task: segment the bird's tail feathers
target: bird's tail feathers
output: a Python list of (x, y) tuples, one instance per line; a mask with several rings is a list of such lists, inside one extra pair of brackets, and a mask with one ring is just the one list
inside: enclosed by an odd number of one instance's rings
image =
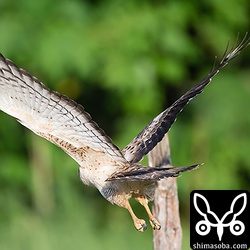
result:
[(203, 164), (198, 164), (190, 166), (180, 167), (158, 168), (148, 167), (138, 166), (134, 166), (123, 172), (116, 173), (106, 180), (107, 181), (157, 181), (164, 178), (171, 177), (176, 177), (180, 176), (180, 173), (196, 169), (200, 166), (204, 164), (202, 163)]

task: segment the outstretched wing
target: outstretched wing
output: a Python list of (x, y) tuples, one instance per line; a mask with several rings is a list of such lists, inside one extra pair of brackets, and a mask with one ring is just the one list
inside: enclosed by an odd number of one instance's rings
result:
[(191, 100), (198, 95), (204, 90), (205, 86), (209, 84), (214, 76), (224, 67), (228, 64), (228, 62), (238, 55), (240, 52), (248, 46), (250, 42), (250, 38), (247, 38), (247, 33), (243, 39), (236, 47), (237, 41), (228, 53), (228, 45), (227, 47), (222, 58), (222, 59), (217, 67), (212, 69), (210, 73), (196, 85), (188, 91), (176, 101), (168, 108), (157, 116), (121, 151), (128, 162), (134, 163), (138, 162), (157, 145), (157, 143), (161, 141), (164, 136), (169, 130), (175, 121), (177, 116), (182, 110), (189, 102)]
[(92, 120), (90, 115), (84, 111), (83, 107), (67, 97), (49, 89), (37, 79), (24, 70), (19, 68), (11, 61), (4, 58), (0, 53), (0, 109), (10, 115), (14, 117), (22, 124), (37, 134), (49, 140), (60, 147), (80, 164), (84, 161), (84, 157), (90, 150), (93, 155), (94, 152), (105, 153), (110, 158), (118, 162), (122, 163), (126, 162), (119, 149), (113, 144), (111, 140), (97, 124)]

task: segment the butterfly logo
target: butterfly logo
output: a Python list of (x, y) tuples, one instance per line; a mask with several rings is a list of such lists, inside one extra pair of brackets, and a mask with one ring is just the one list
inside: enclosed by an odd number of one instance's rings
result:
[[(229, 227), (231, 233), (236, 236), (243, 234), (245, 230), (245, 226), (243, 222), (236, 218), (243, 212), (246, 207), (247, 203), (247, 197), (246, 193), (238, 194), (233, 200), (230, 207), (230, 210), (223, 215), (221, 219), (212, 211), (210, 210), (210, 206), (206, 198), (202, 195), (196, 192), (193, 197), (193, 203), (196, 210), (203, 218), (203, 219), (196, 223), (195, 229), (198, 234), (202, 236), (208, 235), (212, 227), (217, 228), (217, 233), (219, 241), (221, 242), (225, 227)], [(243, 199), (243, 204), (239, 209), (240, 200)], [(230, 217), (231, 219), (229, 223), (224, 221), (229, 221)], [(199, 201), (200, 206), (201, 207), (197, 206)], [(237, 208), (235, 205), (237, 202)]]

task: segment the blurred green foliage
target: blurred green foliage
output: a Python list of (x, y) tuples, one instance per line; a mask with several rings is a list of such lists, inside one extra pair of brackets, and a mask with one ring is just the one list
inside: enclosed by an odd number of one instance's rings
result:
[[(155, 116), (208, 73), (212, 66), (216, 55), (220, 57), (223, 53), (229, 38), (231, 46), (239, 32), (241, 38), (250, 27), (249, 17), (250, 2), (246, 0), (204, 0), (198, 1), (182, 0), (132, 1), (98, 0), (93, 1), (67, 0), (44, 0), (40, 1), (28, 0), (0, 0), (0, 52), (36, 76), (51, 88), (65, 94), (81, 103), (118, 146), (122, 148)], [(101, 197), (95, 189), (86, 187), (79, 182), (77, 175), (77, 164), (62, 151), (48, 142), (32, 134), (12, 118), (1, 112), (0, 117), (0, 246), (1, 250), (13, 249), (17, 250), (84, 249), (152, 249), (152, 233), (150, 228), (143, 235), (135, 231), (129, 214), (123, 209), (111, 205)], [(189, 249), (189, 192), (195, 189), (250, 189), (250, 117), (249, 113), (250, 99), (250, 91), (249, 48), (216, 76), (211, 85), (206, 88), (205, 93), (190, 103), (180, 116), (169, 134), (174, 165), (179, 166), (202, 162), (206, 164), (199, 169), (186, 174), (178, 180), (181, 216), (184, 233), (183, 249)], [(132, 203), (139, 217), (146, 217), (145, 212), (138, 204)]]

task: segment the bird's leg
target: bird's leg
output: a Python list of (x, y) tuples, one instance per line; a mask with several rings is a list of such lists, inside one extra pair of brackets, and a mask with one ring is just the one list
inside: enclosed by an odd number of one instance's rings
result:
[[(122, 206), (128, 210), (133, 220), (135, 228), (140, 232), (144, 232), (147, 228), (146, 222), (144, 220), (137, 218), (133, 211), (131, 206), (128, 200), (126, 198), (126, 200), (123, 204)], [(119, 204), (120, 206), (122, 205), (120, 204)]]
[(157, 219), (153, 216), (148, 205), (148, 201), (145, 197), (139, 196), (140, 197), (135, 197), (135, 198), (145, 209), (148, 215), (149, 219), (149, 221), (153, 229), (156, 230), (154, 229), (160, 230), (161, 226)]

